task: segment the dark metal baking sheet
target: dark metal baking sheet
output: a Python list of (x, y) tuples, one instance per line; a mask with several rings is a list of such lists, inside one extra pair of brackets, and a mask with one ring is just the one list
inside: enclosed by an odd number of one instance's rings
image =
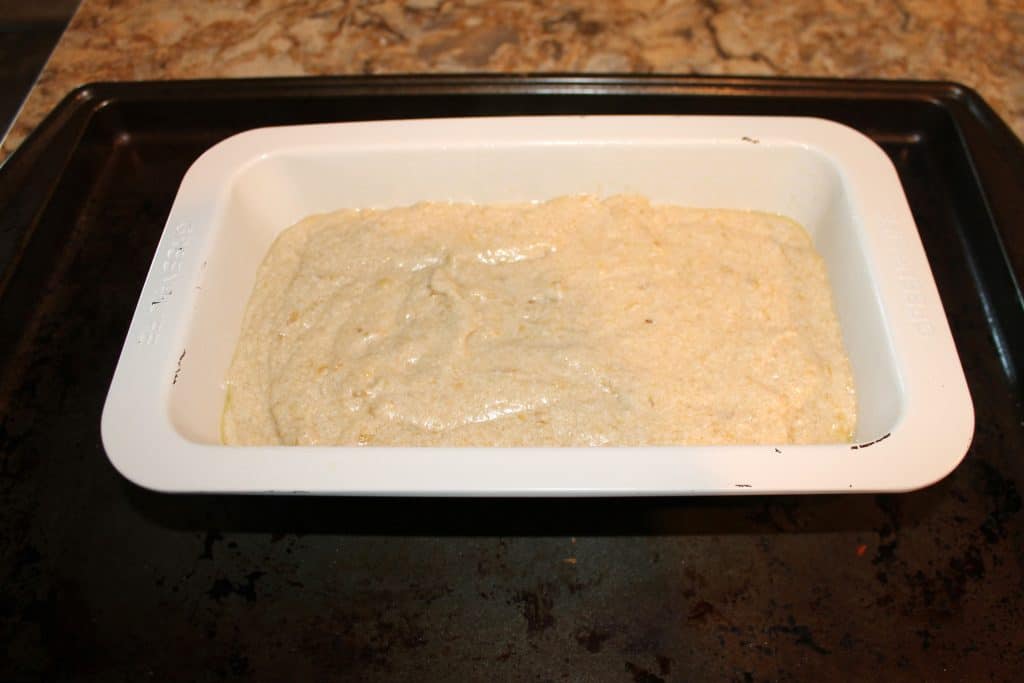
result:
[[(1021, 143), (975, 94), (956, 84), (809, 80), (570, 76), (466, 77), (268, 80), (90, 85), (71, 94), (0, 171), (0, 680), (307, 678), (402, 680), (795, 680), (800, 679), (1015, 680), (1024, 664), (1024, 526), (1020, 493), (1024, 472), (1020, 371), (1024, 342), (1024, 311), (1017, 279), (1024, 265)], [(898, 167), (942, 295), (975, 402), (978, 423), (971, 451), (953, 475), (923, 491), (898, 495), (609, 500), (381, 500), (163, 495), (136, 488), (113, 471), (99, 444), (99, 412), (142, 281), (182, 174), (201, 151), (234, 132), (263, 125), (385, 118), (553, 113), (704, 113), (817, 115), (852, 125), (879, 141)]]

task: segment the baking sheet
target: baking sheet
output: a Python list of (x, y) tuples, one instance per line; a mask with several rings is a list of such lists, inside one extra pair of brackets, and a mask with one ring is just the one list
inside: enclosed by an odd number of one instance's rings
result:
[[(73, 94), (0, 171), (0, 626), (2, 678), (226, 678), (231, 676), (462, 680), (486, 677), (653, 680), (851, 677), (1012, 679), (1024, 662), (1023, 603), (1022, 430), (1018, 373), (1023, 325), (1013, 266), (1020, 233), (1013, 169), (1020, 167), (1019, 142), (966, 90), (942, 84), (617, 77), (445, 77), (97, 85)], [(935, 486), (913, 494), (711, 499), (489, 501), (242, 498), (156, 495), (127, 483), (110, 467), (99, 442), (99, 413), (137, 295), (181, 176), (201, 151), (234, 132), (260, 125), (342, 120), (516, 113), (708, 113), (816, 115), (853, 125), (880, 142), (900, 171), (946, 309), (975, 401), (977, 427), (971, 451), (956, 472)]]

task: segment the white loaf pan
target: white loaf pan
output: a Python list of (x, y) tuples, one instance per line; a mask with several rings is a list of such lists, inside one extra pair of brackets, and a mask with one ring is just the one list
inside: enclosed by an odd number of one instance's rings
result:
[[(826, 120), (792, 117), (588, 116), (387, 121), (270, 128), (244, 132), (215, 145), (193, 164), (182, 181), (132, 320), (102, 415), (102, 439), (111, 462), (126, 478), (159, 491), (317, 494), (523, 496), (671, 495), (902, 491), (927, 486), (948, 474), (964, 458), (974, 427), (973, 405), (931, 272), (895, 169), (879, 147), (857, 131)], [(539, 200), (576, 193), (604, 194), (640, 193), (655, 201), (700, 207), (760, 210), (789, 216), (807, 228), (826, 263), (843, 337), (855, 374), (858, 420), (853, 444), (606, 448), (227, 447), (218, 442), (225, 378), (259, 263), (277, 234), (307, 215), (344, 208), (401, 206), (424, 200), (491, 202)]]

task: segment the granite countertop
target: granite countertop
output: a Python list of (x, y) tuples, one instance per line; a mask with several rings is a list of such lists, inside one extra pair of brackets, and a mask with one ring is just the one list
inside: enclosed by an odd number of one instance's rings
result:
[(766, 75), (955, 80), (976, 89), (1023, 138), (1024, 124), (1024, 7), (1011, 0), (861, 0), (851, 3), (798, 0), (786, 3), (733, 0), (678, 2), (671, 0), (610, 0), (601, 4), (569, 0), (543, 3), (526, 0), (350, 0), (346, 2), (246, 0), (211, 3), (204, 0), (83, 0), (3, 143), (0, 158), (5, 158), (65, 95), (76, 86), (93, 81), (342, 74), (386, 74), (440, 72), (574, 72)]

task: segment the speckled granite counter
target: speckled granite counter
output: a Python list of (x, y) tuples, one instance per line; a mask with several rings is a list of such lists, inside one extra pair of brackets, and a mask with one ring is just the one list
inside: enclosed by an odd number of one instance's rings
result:
[(84, 0), (3, 144), (0, 159), (8, 155), (72, 87), (92, 81), (260, 76), (450, 72), (635, 72), (905, 78), (955, 80), (977, 89), (1022, 137), (1024, 128), (1024, 6), (1013, 0), (861, 0), (849, 3), (802, 0), (782, 4), (752, 0), (707, 0), (698, 3), (667, 0), (611, 0), (605, 3), (460, 0), (350, 0), (346, 2), (245, 0), (212, 3), (205, 0)]

